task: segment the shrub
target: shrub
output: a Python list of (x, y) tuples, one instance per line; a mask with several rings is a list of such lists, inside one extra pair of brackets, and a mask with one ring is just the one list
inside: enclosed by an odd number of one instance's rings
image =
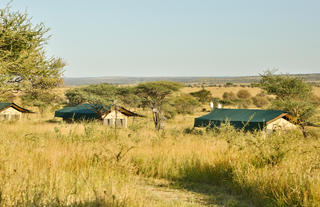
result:
[(224, 100), (230, 101), (236, 99), (236, 95), (232, 92), (224, 92), (223, 97)]
[(211, 92), (203, 88), (204, 89), (202, 89), (199, 91), (190, 93), (191, 96), (198, 98), (201, 103), (203, 103), (208, 102), (211, 98), (212, 95)]
[(244, 89), (242, 89), (237, 92), (237, 97), (241, 99), (247, 99), (251, 97), (251, 94), (249, 93), (250, 92)]
[(227, 82), (225, 85), (225, 87), (231, 87), (235, 85), (231, 82)]
[(195, 128), (189, 128), (189, 127), (185, 129), (184, 128), (183, 133), (186, 134), (201, 135), (203, 135), (203, 130)]
[(239, 99), (235, 100), (235, 102), (237, 106), (237, 108), (248, 108), (252, 103), (251, 99)]
[(263, 107), (269, 104), (269, 103), (268, 99), (264, 96), (258, 96), (258, 95), (252, 98), (252, 100), (254, 105), (258, 107)]
[(177, 113), (180, 114), (193, 114), (194, 111), (197, 106), (199, 106), (199, 104), (198, 100), (190, 95), (186, 94), (180, 94), (182, 95), (172, 98), (173, 104), (173, 105), (175, 108)]

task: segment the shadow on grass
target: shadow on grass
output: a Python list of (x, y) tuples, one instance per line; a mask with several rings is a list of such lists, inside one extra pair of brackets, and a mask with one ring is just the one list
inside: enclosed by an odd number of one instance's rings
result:
[(234, 173), (229, 163), (220, 163), (215, 165), (215, 166), (192, 163), (191, 165), (185, 165), (182, 170), (181, 177), (172, 179), (173, 182), (171, 187), (179, 189), (183, 189), (192, 192), (200, 194), (208, 199), (204, 202), (209, 205), (216, 204), (216, 205), (240, 207), (249, 206), (277, 206), (270, 197), (268, 198), (269, 195), (260, 193), (258, 190), (251, 186), (244, 186), (235, 181), (234, 177)]

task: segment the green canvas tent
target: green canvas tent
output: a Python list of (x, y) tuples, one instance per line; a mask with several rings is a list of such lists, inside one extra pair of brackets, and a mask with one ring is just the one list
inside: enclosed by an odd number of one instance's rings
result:
[(91, 104), (79, 104), (79, 105), (72, 107), (66, 107), (59, 110), (55, 111), (55, 117), (60, 117), (64, 119), (65, 120), (88, 120), (101, 119), (101, 113), (105, 113), (106, 111), (110, 109), (110, 106), (106, 106), (104, 107), (100, 105), (96, 104), (95, 105)]
[(229, 122), (231, 125), (237, 129), (252, 130), (258, 130), (265, 129), (266, 125), (280, 118), (284, 118), (289, 121), (290, 117), (286, 112), (278, 110), (268, 110), (246, 109), (216, 109), (206, 115), (196, 118), (194, 122), (194, 127), (219, 127), (223, 123)]
[[(65, 120), (86, 120), (103, 119), (107, 114), (111, 112), (111, 105), (107, 106), (102, 106), (98, 104), (79, 104), (79, 105), (72, 107), (66, 107), (55, 112), (55, 117), (60, 117), (64, 119)], [(127, 116), (134, 116), (143, 117), (143, 116), (130, 111), (122, 107), (117, 107), (119, 112)]]

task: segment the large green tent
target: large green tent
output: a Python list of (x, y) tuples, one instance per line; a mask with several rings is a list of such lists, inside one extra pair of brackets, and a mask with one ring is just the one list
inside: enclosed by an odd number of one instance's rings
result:
[[(61, 117), (65, 120), (88, 120), (101, 119), (106, 115), (111, 112), (111, 105), (107, 106), (102, 106), (98, 104), (90, 104), (84, 103), (86, 104), (80, 104), (76, 106), (72, 107), (66, 107), (56, 111), (55, 113), (55, 117)], [(127, 116), (132, 116), (143, 117), (143, 116), (130, 111), (124, 108), (125, 107), (118, 106), (116, 110)]]
[(106, 111), (110, 109), (110, 106), (106, 106), (104, 107), (100, 105), (96, 104), (79, 104), (79, 105), (72, 107), (66, 107), (56, 111), (55, 113), (55, 117), (61, 117), (65, 120), (88, 120), (101, 119), (101, 114), (105, 113)]
[(288, 115), (284, 111), (276, 110), (269, 110), (247, 109), (214, 109), (213, 111), (206, 115), (196, 118), (195, 117), (194, 127), (219, 127), (223, 123), (229, 122), (231, 125), (237, 129), (252, 130), (261, 130), (269, 123), (280, 118), (289, 119)]

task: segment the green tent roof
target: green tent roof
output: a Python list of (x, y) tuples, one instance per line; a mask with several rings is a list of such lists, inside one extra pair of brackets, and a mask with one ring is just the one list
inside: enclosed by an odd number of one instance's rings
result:
[(0, 111), (1, 111), (10, 107), (11, 107), (17, 110), (18, 111), (22, 112), (23, 113), (34, 113), (29, 110), (24, 108), (23, 108), (19, 106), (14, 103), (2, 103), (4, 102), (0, 103)]
[(205, 127), (209, 126), (211, 127), (220, 126), (221, 123), (230, 122), (230, 124), (236, 128), (240, 129), (244, 128), (246, 130), (255, 130), (263, 129), (269, 121), (288, 115), (284, 111), (276, 110), (267, 110), (245, 109), (216, 109), (208, 114), (197, 118), (195, 118), (194, 127)]
[(100, 111), (103, 113), (110, 109), (110, 106), (103, 106), (96, 104), (80, 104), (74, 107), (66, 107), (55, 112), (55, 117), (61, 117), (65, 119), (70, 119), (79, 120), (83, 119), (84, 120), (101, 119), (101, 114), (99, 114), (99, 110)]

